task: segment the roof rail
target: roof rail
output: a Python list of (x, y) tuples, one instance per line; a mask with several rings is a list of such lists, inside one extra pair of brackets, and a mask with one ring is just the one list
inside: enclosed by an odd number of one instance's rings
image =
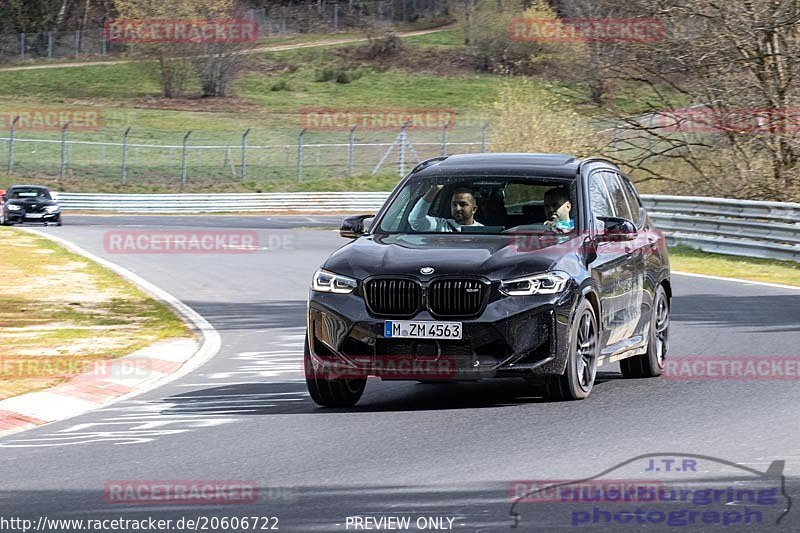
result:
[(438, 162), (443, 161), (450, 156), (437, 156), (432, 158), (427, 159), (421, 162), (414, 167), (408, 175), (412, 175), (417, 172), (426, 168), (434, 163)]

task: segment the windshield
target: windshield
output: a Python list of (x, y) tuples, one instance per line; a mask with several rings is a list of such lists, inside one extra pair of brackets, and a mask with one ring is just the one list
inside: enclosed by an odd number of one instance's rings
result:
[(43, 199), (51, 199), (50, 195), (47, 189), (31, 187), (26, 188), (15, 188), (9, 192), (9, 198), (12, 199), (38, 198)]
[(375, 231), (382, 233), (479, 233), (483, 234), (540, 233), (575, 234), (577, 207), (574, 180), (540, 177), (515, 178), (495, 177), (458, 177), (450, 178), (421, 178), (409, 180), (388, 207)]

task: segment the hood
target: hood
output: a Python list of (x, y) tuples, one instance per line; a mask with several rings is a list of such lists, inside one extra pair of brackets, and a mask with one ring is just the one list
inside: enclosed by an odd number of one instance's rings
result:
[(556, 269), (572, 273), (578, 270), (580, 261), (580, 241), (576, 238), (566, 241), (553, 237), (541, 239), (532, 236), (498, 235), (469, 235), (449, 233), (437, 234), (368, 235), (357, 239), (334, 252), (322, 267), (333, 272), (362, 279), (372, 275), (408, 275), (420, 277), (420, 268), (431, 267), (435, 269), (431, 276), (450, 275), (482, 276), (492, 280), (506, 279)]

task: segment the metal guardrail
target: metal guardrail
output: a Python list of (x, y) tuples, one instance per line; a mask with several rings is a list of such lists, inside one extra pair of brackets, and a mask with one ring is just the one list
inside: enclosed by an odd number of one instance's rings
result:
[[(670, 244), (683, 244), (703, 251), (763, 258), (800, 261), (800, 203), (763, 202), (702, 197), (643, 195), (643, 201), (654, 222), (666, 234)], [(311, 213), (346, 212), (368, 213), (377, 211), (389, 195), (385, 192), (316, 192), (312, 193), (238, 193), (216, 194), (100, 194), (56, 193), (64, 210), (98, 211), (132, 213), (291, 212)]]
[(383, 204), (388, 196), (387, 192), (317, 192), (313, 193), (231, 193), (209, 194), (103, 194), (55, 193), (63, 210), (102, 211), (129, 213), (152, 213), (156, 214), (187, 213), (298, 211), (311, 213), (316, 212), (374, 212)]
[(790, 203), (754, 201), (699, 197), (644, 195), (643, 200), (651, 217), (659, 229), (663, 231), (671, 244), (683, 244), (703, 251), (761, 258), (800, 261), (800, 203)]

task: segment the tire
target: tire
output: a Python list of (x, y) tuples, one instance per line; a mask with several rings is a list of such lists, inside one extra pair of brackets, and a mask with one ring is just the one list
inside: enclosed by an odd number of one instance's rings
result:
[(352, 407), (358, 402), (364, 391), (367, 379), (351, 379), (345, 378), (332, 380), (328, 380), (319, 375), (313, 366), (307, 336), (306, 337), (304, 351), (304, 364), (307, 388), (312, 399), (319, 405), (325, 407)]
[(659, 285), (655, 293), (651, 313), (647, 353), (621, 360), (620, 365), (622, 375), (626, 378), (643, 378), (658, 377), (663, 373), (666, 355), (669, 347), (668, 338), (670, 315), (670, 305), (664, 287)]
[(597, 318), (594, 309), (588, 301), (584, 299), (578, 306), (569, 334), (569, 350), (565, 374), (558, 376), (545, 376), (545, 395), (549, 400), (562, 401), (580, 400), (588, 397), (593, 387), (596, 375), (599, 352), (599, 332)]
[(62, 226), (62, 222), (60, 214), (59, 216), (56, 220), (55, 225), (59, 227)]

